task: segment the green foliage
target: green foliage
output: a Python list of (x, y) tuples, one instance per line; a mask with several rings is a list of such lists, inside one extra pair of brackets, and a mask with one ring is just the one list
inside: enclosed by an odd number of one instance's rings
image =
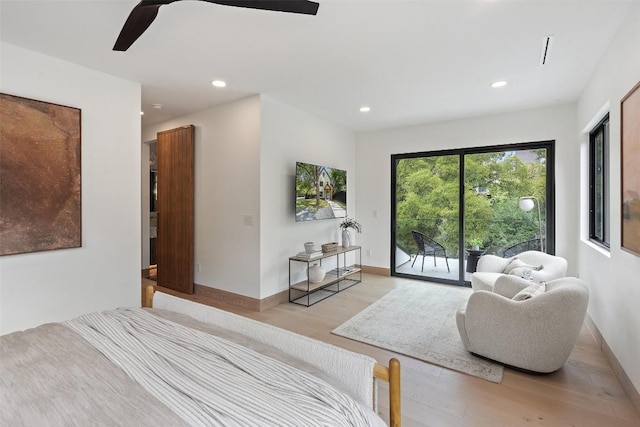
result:
[[(525, 213), (517, 207), (521, 196), (535, 196), (540, 200), (543, 220), (545, 216), (545, 189), (546, 183), (545, 150), (525, 150), (520, 152), (502, 152), (465, 155), (465, 236), (466, 246), (471, 246), (471, 241), (477, 241), (480, 247), (496, 253), (519, 242), (536, 238), (538, 233), (537, 220), (537, 210)], [(453, 155), (424, 158), (402, 159), (397, 163), (396, 216), (397, 221), (396, 240), (399, 246), (410, 253), (415, 252), (415, 244), (410, 231), (417, 230), (434, 239), (444, 246), (448, 254), (456, 255), (459, 248), (459, 156)]]
[(360, 223), (354, 219), (346, 217), (340, 224), (340, 227), (344, 230), (351, 228), (358, 232), (356, 233), (361, 233), (362, 227)]
[(346, 171), (337, 169), (330, 169), (329, 175), (331, 180), (334, 187), (334, 193), (342, 191), (347, 191), (346, 182)]
[(315, 165), (304, 163), (298, 163), (297, 170), (298, 168), (296, 179), (296, 191), (297, 197), (304, 197), (315, 196), (315, 211), (321, 207), (321, 201), (317, 190), (319, 178), (321, 171), (321, 167)]

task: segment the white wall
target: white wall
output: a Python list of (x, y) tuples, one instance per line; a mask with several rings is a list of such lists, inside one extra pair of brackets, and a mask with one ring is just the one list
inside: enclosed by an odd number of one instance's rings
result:
[(260, 152), (260, 203), (261, 207), (260, 264), (261, 299), (288, 288), (289, 273), (288, 257), (304, 250), (303, 243), (312, 240), (318, 247), (323, 243), (339, 241), (339, 219), (295, 222), (295, 165), (298, 161), (347, 170), (347, 214), (352, 217), (355, 213), (356, 196), (355, 185), (355, 133), (262, 95), (262, 118)]
[[(353, 133), (328, 122), (264, 96), (255, 96), (199, 112), (177, 119), (144, 127), (142, 141), (156, 140), (156, 132), (190, 124), (196, 126), (195, 195), (195, 262), (200, 264), (202, 271), (195, 268), (195, 283), (258, 299), (265, 298), (288, 288), (288, 257), (304, 249), (302, 243), (312, 240), (319, 244), (338, 240), (338, 220), (331, 220), (296, 223), (294, 211), (295, 197), (295, 161), (302, 161), (345, 169), (348, 173), (348, 210), (355, 213), (354, 172), (355, 137)], [(246, 214), (252, 216), (253, 225), (243, 225)]]
[(81, 148), (82, 186), (82, 247), (78, 248), (0, 257), (0, 333), (6, 333), (48, 322), (65, 320), (87, 312), (114, 308), (120, 306), (140, 306), (140, 298), (140, 85), (130, 82), (2, 42), (1, 47), (1, 74), (0, 90), (5, 93), (81, 108), (82, 143)]
[[(196, 283), (254, 298), (260, 298), (260, 146), (260, 96), (255, 96), (188, 115), (184, 117), (144, 127), (142, 141), (155, 140), (157, 132), (191, 124), (195, 126), (195, 218), (194, 279)], [(245, 214), (253, 216), (253, 226), (246, 226), (243, 222)], [(198, 272), (197, 264), (202, 266)]]
[[(550, 140), (556, 140), (555, 188), (556, 194), (556, 253), (569, 261), (569, 274), (577, 274), (577, 258), (575, 252), (575, 243), (578, 237), (578, 225), (575, 220), (578, 213), (578, 199), (579, 163), (575, 140), (575, 109), (572, 104), (510, 113), (360, 134), (357, 138), (356, 159), (356, 192), (358, 196), (357, 219), (362, 222), (363, 232), (360, 240), (363, 247), (363, 264), (378, 267), (390, 268), (390, 250), (391, 196), (390, 179), (392, 154), (517, 143)], [(369, 249), (373, 252), (371, 256), (366, 255)]]
[[(635, 5), (592, 76), (577, 104), (577, 132), (582, 146), (581, 219), (581, 238), (577, 244), (579, 256), (579, 274), (590, 286), (591, 294), (589, 314), (635, 386), (636, 390), (640, 390), (640, 310), (637, 305), (640, 300), (640, 258), (621, 250), (621, 213), (620, 102), (622, 98), (640, 79), (640, 5)], [(611, 247), (608, 253), (588, 242), (588, 183), (587, 160), (588, 133), (581, 133), (607, 102), (610, 106), (610, 165)]]

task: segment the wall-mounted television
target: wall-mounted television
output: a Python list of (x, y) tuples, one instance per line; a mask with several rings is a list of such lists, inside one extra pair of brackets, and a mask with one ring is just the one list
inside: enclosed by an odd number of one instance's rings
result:
[(347, 209), (347, 171), (339, 169), (300, 162), (296, 162), (296, 199), (295, 214), (296, 222), (346, 217)]

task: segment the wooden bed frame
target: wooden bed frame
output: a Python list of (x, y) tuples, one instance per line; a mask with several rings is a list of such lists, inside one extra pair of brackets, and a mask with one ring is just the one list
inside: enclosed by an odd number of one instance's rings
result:
[[(401, 427), (401, 400), (400, 377), (400, 362), (395, 358), (389, 359), (389, 367), (378, 363), (374, 365), (373, 377), (385, 381), (389, 383), (389, 427)], [(155, 290), (154, 286), (150, 285), (145, 288), (145, 296), (143, 304), (144, 307), (152, 308), (153, 304), (153, 297)]]

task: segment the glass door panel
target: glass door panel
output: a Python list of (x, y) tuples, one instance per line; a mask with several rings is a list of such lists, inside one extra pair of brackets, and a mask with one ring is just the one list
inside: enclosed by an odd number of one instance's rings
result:
[(460, 281), (459, 259), (460, 213), (460, 155), (437, 155), (437, 156), (405, 158), (398, 159), (395, 163), (395, 210), (394, 214), (395, 224), (394, 234), (395, 238), (394, 271), (402, 275), (433, 279), (440, 281)]
[(464, 155), (465, 204), (464, 209), (464, 230), (467, 261), (466, 267), (466, 280), (469, 281), (476, 257), (483, 253), (495, 254), (501, 256), (513, 256), (527, 250), (545, 250), (546, 231), (547, 157), (547, 148), (508, 150)]

